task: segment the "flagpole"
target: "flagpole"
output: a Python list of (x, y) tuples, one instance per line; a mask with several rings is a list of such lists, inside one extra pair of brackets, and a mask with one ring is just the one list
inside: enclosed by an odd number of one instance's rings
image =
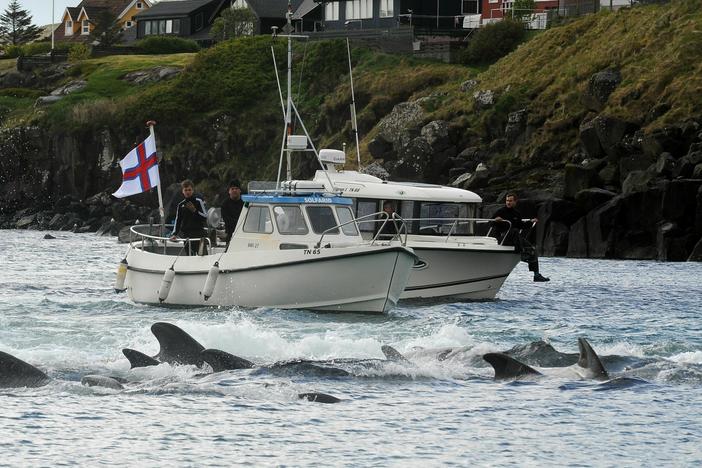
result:
[[(162, 195), (160, 171), (157, 164), (157, 171), (159, 171), (159, 182), (157, 186), (158, 199), (159, 203), (159, 210), (161, 225), (161, 232), (163, 233), (165, 230), (165, 213)], [(152, 120), (146, 122), (146, 124), (150, 130), (150, 135), (153, 139), (155, 148), (157, 148), (156, 144), (156, 140), (154, 128), (156, 122)], [(161, 158), (157, 149), (157, 160), (160, 164)]]

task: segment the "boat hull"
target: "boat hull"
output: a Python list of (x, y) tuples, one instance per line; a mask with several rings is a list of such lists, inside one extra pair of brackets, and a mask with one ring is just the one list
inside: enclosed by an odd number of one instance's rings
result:
[[(132, 300), (136, 302), (158, 304), (160, 285), (165, 272), (174, 263), (175, 276), (167, 298), (161, 303), (169, 305), (203, 305), (257, 307), (335, 311), (383, 313), (395, 306), (406, 285), (416, 257), (411, 250), (403, 247), (392, 246), (348, 249), (312, 249), (283, 251), (238, 252), (206, 256), (178, 257), (155, 254), (132, 248), (126, 259), (129, 265), (125, 285)], [(206, 301), (203, 292), (209, 270), (219, 259), (219, 274), (211, 296)]]
[(428, 242), (407, 243), (418, 255), (418, 261), (413, 268), (407, 286), (400, 299), (439, 298), (450, 298), (474, 300), (494, 299), (500, 288), (520, 259), (520, 255), (511, 248), (475, 248)]

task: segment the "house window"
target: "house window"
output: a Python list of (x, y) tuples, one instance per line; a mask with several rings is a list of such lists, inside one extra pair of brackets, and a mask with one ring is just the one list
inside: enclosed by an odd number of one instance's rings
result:
[(166, 28), (165, 33), (167, 34), (171, 34), (173, 29), (173, 21), (171, 20), (166, 20)]
[(325, 20), (330, 21), (339, 21), (339, 2), (337, 1), (335, 2), (330, 2), (325, 4)]
[(136, 9), (143, 9), (143, 3), (141, 2), (137, 2), (136, 5)]
[(133, 22), (131, 21), (126, 21), (125, 26), (127, 28), (131, 28), (133, 26)]
[(174, 34), (179, 34), (180, 32), (180, 21), (179, 19), (175, 19), (174, 21), (173, 19), (172, 32)]
[(358, 19), (373, 18), (373, 11), (372, 7), (373, 3), (373, 0), (350, 0), (346, 2), (346, 19)]
[(195, 31), (197, 31), (201, 30), (204, 26), (204, 18), (203, 13), (198, 13), (195, 17), (195, 22), (194, 20), (195, 27)]
[(151, 22), (149, 21), (145, 21), (144, 24), (144, 34), (145, 36), (153, 34), (151, 32)]
[(513, 6), (513, 1), (504, 1), (501, 5), (501, 9), (503, 14), (512, 10)]
[(379, 16), (382, 17), (393, 17), (394, 15), (393, 4), (394, 0), (380, 0), (380, 7)]
[(478, 6), (478, 1), (476, 0), (463, 0), (462, 3), (462, 14), (475, 14), (479, 13)]
[(65, 34), (66, 36), (70, 36), (73, 35), (73, 23), (71, 20), (67, 20), (65, 23)]
[(81, 34), (84, 35), (88, 35), (90, 32), (90, 21), (86, 19), (82, 21), (82, 30)]

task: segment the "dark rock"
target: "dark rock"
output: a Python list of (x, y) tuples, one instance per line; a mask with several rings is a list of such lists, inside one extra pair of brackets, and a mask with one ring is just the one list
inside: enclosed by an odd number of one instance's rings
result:
[(689, 155), (683, 157), (676, 161), (675, 167), (673, 168), (672, 177), (677, 178), (688, 178), (692, 177), (696, 166), (692, 161)]
[(636, 192), (647, 191), (652, 184), (655, 177), (650, 171), (636, 170), (630, 172), (622, 184), (622, 193), (626, 194)]
[(489, 146), (489, 149), (490, 153), (499, 153), (505, 150), (507, 146), (507, 140), (503, 138), (499, 138), (492, 140)]
[(625, 135), (632, 133), (637, 129), (636, 125), (617, 118), (604, 116), (597, 116), (592, 121), (601, 146), (604, 152), (609, 156), (613, 158), (618, 158), (622, 152), (622, 146)]
[(50, 234), (45, 234), (43, 238), (44, 239), (50, 240), (52, 239), (56, 239), (56, 237)]
[(587, 90), (583, 96), (583, 102), (588, 109), (599, 112), (604, 108), (610, 95), (621, 82), (622, 78), (618, 70), (609, 69), (594, 74), (590, 77)]
[(170, 79), (180, 74), (183, 70), (182, 68), (158, 66), (147, 70), (140, 70), (126, 74), (123, 79), (134, 84), (141, 84), (157, 82)]
[(679, 225), (683, 227), (694, 227), (696, 214), (696, 199), (698, 192), (702, 186), (702, 180), (686, 179), (677, 179), (679, 180), (667, 181), (660, 186), (663, 193), (661, 209), (663, 219), (674, 221)]
[(545, 256), (565, 256), (568, 250), (569, 228), (565, 224), (558, 222), (549, 222), (540, 249), (541, 254)]
[(694, 247), (694, 240), (689, 234), (685, 235), (675, 223), (669, 222), (664, 222), (659, 225), (657, 240), (657, 247), (658, 255), (657, 259), (661, 261), (684, 261), (688, 259), (690, 253)]
[(495, 102), (495, 93), (491, 90), (484, 90), (475, 92), (473, 96), (475, 101), (476, 107), (479, 109), (483, 109), (491, 107)]
[(24, 216), (16, 222), (15, 227), (17, 229), (25, 229), (35, 222), (36, 218), (36, 214), (29, 214), (31, 215)]
[(508, 145), (512, 145), (518, 142), (519, 138), (525, 131), (527, 127), (528, 114), (526, 109), (520, 109), (520, 110), (513, 112), (508, 115), (507, 124), (505, 128), (505, 138)]
[(461, 92), (466, 92), (466, 93), (470, 91), (476, 87), (478, 83), (477, 80), (471, 79), (462, 82), (459, 88)]
[(575, 196), (575, 202), (581, 209), (585, 213), (589, 212), (607, 202), (617, 195), (613, 192), (599, 188), (590, 188), (579, 191)]
[(619, 164), (607, 164), (603, 169), (598, 172), (598, 175), (602, 183), (606, 186), (619, 186), (621, 185), (619, 173)]
[(381, 165), (377, 162), (374, 162), (367, 166), (363, 168), (362, 172), (379, 178), (383, 180), (387, 180), (389, 178), (389, 174), (387, 170)]
[[(622, 157), (619, 160), (619, 169), (620, 181), (623, 183), (631, 171), (641, 171), (649, 169), (652, 165), (656, 163), (656, 159), (642, 154), (635, 154)], [(651, 169), (655, 172), (655, 167)]]
[(430, 122), (421, 129), (420, 134), (432, 148), (436, 152), (440, 152), (445, 150), (451, 146), (451, 142), (449, 136), (449, 127), (448, 122), (439, 120)]
[(567, 164), (565, 167), (564, 176), (565, 180), (564, 185), (564, 197), (572, 199), (580, 191), (597, 185), (599, 182), (598, 174), (595, 170), (585, 168), (579, 165), (571, 164)]
[(696, 165), (692, 172), (692, 178), (697, 179), (702, 179), (702, 163)]
[(663, 152), (670, 152), (676, 159), (687, 153), (689, 147), (692, 142), (693, 135), (691, 135), (680, 127), (674, 126), (654, 130), (650, 133), (643, 136), (643, 140), (641, 144), (643, 152), (650, 157), (655, 158)]
[(379, 135), (368, 143), (368, 149), (372, 157), (376, 159), (390, 159), (387, 157), (391, 155), (387, 154), (392, 151), (392, 144), (386, 140), (386, 139)]
[(663, 152), (658, 158), (655, 164), (655, 171), (658, 176), (667, 177), (671, 177), (674, 171), (676, 165), (676, 161), (674, 157), (668, 152)]
[(702, 262), (702, 238), (700, 238), (697, 242), (689, 256), (687, 260), (687, 261), (691, 261)]

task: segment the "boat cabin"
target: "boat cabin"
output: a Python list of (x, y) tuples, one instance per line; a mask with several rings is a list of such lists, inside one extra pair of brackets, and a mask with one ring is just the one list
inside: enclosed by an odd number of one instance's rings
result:
[(284, 195), (258, 194), (242, 196), (245, 206), (229, 246), (229, 250), (266, 249), (300, 249), (317, 248), (321, 245), (342, 243), (355, 244), (362, 242), (351, 208), (353, 203), (351, 199), (335, 196), (328, 196), (312, 193), (311, 194), (290, 196)]

